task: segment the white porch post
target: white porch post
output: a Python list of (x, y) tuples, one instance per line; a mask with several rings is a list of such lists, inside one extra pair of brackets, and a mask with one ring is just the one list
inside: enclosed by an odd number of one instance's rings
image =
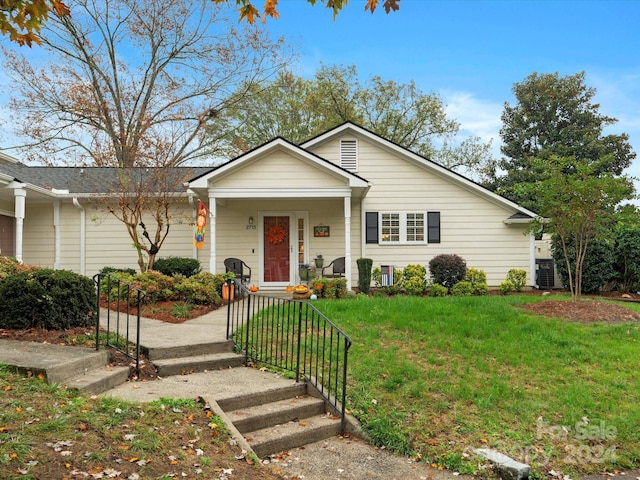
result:
[(26, 200), (26, 189), (22, 188), (15, 188), (14, 191), (15, 204), (14, 208), (15, 216), (15, 257), (21, 264), (23, 261), (23, 236)]
[(53, 217), (54, 239), (54, 256), (53, 269), (60, 269), (61, 246), (61, 242), (60, 238), (61, 234), (60, 229), (60, 203), (57, 199), (53, 204)]
[(80, 244), (80, 249), (79, 253), (80, 257), (80, 274), (85, 275), (86, 265), (86, 213), (84, 207), (79, 203), (78, 197), (74, 197), (73, 202), (74, 206), (80, 211), (80, 236), (79, 240)]
[(351, 257), (351, 199), (350, 195), (344, 197), (344, 206), (345, 228), (345, 274), (347, 281), (347, 289), (351, 290), (352, 286), (351, 271), (351, 264), (352, 266)]
[(209, 200), (209, 230), (210, 252), (210, 260), (209, 269), (210, 273), (215, 274), (216, 272), (216, 204), (216, 199), (210, 193)]

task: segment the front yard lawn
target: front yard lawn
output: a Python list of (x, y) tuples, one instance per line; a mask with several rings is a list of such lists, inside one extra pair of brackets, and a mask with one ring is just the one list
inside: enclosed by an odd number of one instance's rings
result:
[[(363, 424), (375, 443), (403, 453), (414, 453), (431, 463), (469, 473), (480, 463), (471, 454), (473, 448), (490, 447), (531, 465), (537, 475), (554, 471), (572, 474), (640, 468), (640, 324), (636, 321), (582, 323), (532, 314), (517, 307), (545, 298), (526, 295), (444, 298), (395, 297), (383, 298), (358, 297), (350, 301), (320, 301), (315, 305), (354, 340), (349, 357), (349, 382), (347, 407)], [(625, 304), (630, 309), (639, 310), (637, 305)]]

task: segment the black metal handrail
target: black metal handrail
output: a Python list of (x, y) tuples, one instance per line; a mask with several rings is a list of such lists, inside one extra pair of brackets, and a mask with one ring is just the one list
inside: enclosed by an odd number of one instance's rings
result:
[[(107, 316), (105, 327), (106, 333), (105, 346), (112, 348), (124, 354), (135, 361), (136, 374), (140, 373), (140, 313), (144, 291), (110, 273), (104, 274), (99, 273), (93, 277), (97, 290), (96, 351), (100, 349), (101, 305), (101, 295), (104, 291), (108, 303)], [(134, 321), (135, 321), (135, 329), (131, 328)], [(131, 337), (135, 334), (135, 340)], [(136, 319), (132, 320), (133, 315)], [(135, 313), (131, 312), (135, 309)]]
[[(245, 354), (247, 362), (261, 362), (295, 373), (296, 381), (305, 380), (318, 391), (341, 416), (341, 433), (345, 433), (345, 411), (348, 353), (352, 343), (350, 338), (309, 302), (282, 298), (251, 292), (235, 280), (236, 301), (228, 300), (227, 338), (232, 339), (237, 348)], [(227, 284), (230, 291), (233, 280), (229, 280)]]

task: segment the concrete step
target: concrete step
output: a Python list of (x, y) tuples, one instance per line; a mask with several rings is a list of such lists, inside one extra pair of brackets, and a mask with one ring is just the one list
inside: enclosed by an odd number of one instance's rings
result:
[(240, 433), (246, 433), (306, 418), (325, 413), (325, 405), (324, 401), (318, 398), (309, 396), (297, 396), (295, 397), (260, 405), (227, 412), (228, 417)]
[(87, 349), (82, 349), (82, 357), (74, 358), (70, 357), (68, 361), (62, 362), (54, 365), (46, 366), (46, 372), (47, 382), (51, 384), (58, 383), (64, 383), (70, 378), (85, 374), (93, 370), (100, 369), (109, 363), (109, 358), (107, 350), (98, 351), (94, 351)]
[(264, 458), (269, 455), (323, 440), (336, 435), (340, 434), (340, 418), (327, 414), (323, 414), (282, 424), (244, 434), (246, 440), (259, 458)]
[(152, 362), (165, 359), (186, 357), (200, 355), (206, 355), (220, 353), (229, 353), (233, 352), (233, 342), (229, 340), (230, 341), (201, 343), (188, 345), (179, 345), (171, 347), (143, 347), (143, 351)]
[(102, 368), (90, 370), (78, 376), (73, 377), (64, 383), (70, 388), (73, 388), (86, 393), (93, 394), (99, 394), (126, 382), (130, 372), (130, 366), (103, 366)]
[(241, 366), (246, 358), (242, 355), (238, 355), (230, 353), (215, 353), (217, 354), (198, 355), (164, 359), (152, 361), (157, 370), (157, 374), (164, 377), (199, 372), (208, 371)]
[(296, 383), (292, 382), (289, 386), (283, 386), (253, 393), (252, 394), (220, 399), (217, 400), (218, 404), (223, 411), (228, 412), (237, 410), (266, 404), (296, 397), (297, 396), (303, 396), (307, 394), (307, 386), (305, 382)]

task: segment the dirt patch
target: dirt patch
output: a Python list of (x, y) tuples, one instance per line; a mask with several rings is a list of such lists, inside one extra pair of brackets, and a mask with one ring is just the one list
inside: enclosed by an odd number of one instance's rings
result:
[[(222, 305), (201, 305), (191, 304), (187, 307), (185, 302), (177, 301), (160, 301), (152, 304), (147, 304), (141, 305), (140, 314), (142, 317), (160, 320), (167, 323), (179, 324), (191, 319), (196, 318), (222, 307)], [(137, 315), (138, 310), (136, 306), (130, 306), (123, 302), (108, 302), (102, 298), (100, 306), (114, 311), (127, 312), (131, 315)], [(179, 308), (180, 315), (176, 317), (176, 312)]]
[(538, 303), (521, 306), (522, 309), (538, 314), (547, 316), (563, 318), (574, 322), (593, 323), (597, 322), (606, 323), (620, 323), (640, 321), (640, 314), (636, 312), (618, 305), (606, 302), (587, 300), (582, 300), (577, 302), (566, 300), (548, 300)]
[[(563, 300), (551, 299), (536, 303), (521, 306), (520, 308), (540, 315), (562, 318), (575, 322), (590, 323), (600, 322), (601, 323), (619, 323), (636, 322), (640, 321), (640, 313), (634, 311), (619, 305), (608, 302), (596, 300), (603, 297), (586, 297), (579, 301)], [(638, 301), (638, 299), (630, 296), (624, 298), (618, 295), (605, 295), (606, 298), (625, 301)]]

